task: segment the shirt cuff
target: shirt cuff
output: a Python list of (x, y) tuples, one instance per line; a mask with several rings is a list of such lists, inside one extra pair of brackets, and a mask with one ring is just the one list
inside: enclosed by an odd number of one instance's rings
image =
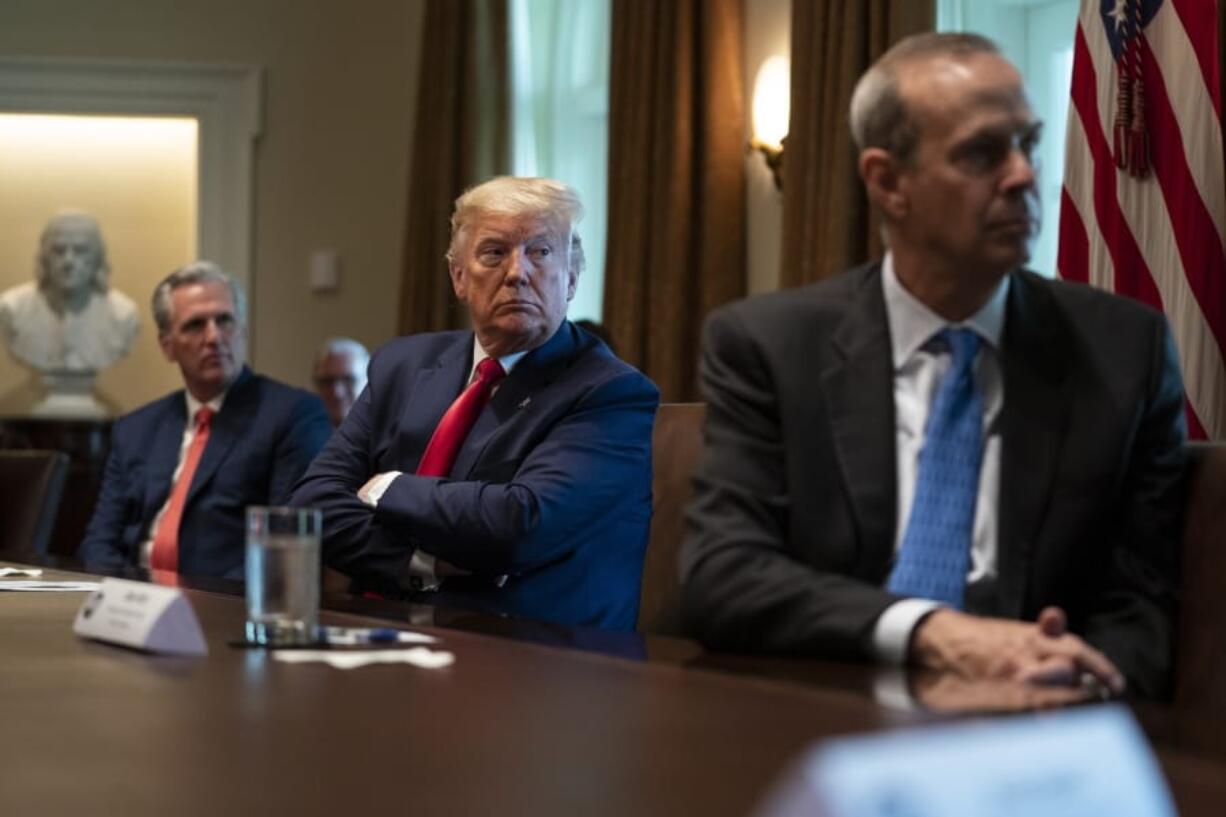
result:
[(373, 508), (377, 506), (381, 498), (391, 484), (403, 472), (395, 471), (390, 471), (378, 475), (367, 481), (357, 493), (358, 499), (368, 506)]
[(921, 620), (931, 612), (943, 606), (938, 602), (927, 599), (908, 598), (900, 600), (890, 605), (877, 619), (872, 637), (874, 654), (878, 662), (889, 665), (900, 666), (906, 663), (912, 633)]
[(907, 671), (900, 668), (890, 668), (878, 671), (873, 680), (873, 692), (874, 700), (879, 704), (888, 708), (901, 711), (919, 711), (923, 709), (912, 695), (910, 689)]
[(417, 591), (435, 591), (439, 589), (441, 581), (435, 572), (436, 558), (418, 549), (411, 554), (408, 570), (410, 587)]

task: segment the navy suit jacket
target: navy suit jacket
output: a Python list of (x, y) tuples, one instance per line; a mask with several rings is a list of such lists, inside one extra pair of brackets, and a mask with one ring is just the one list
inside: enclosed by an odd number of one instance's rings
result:
[[(392, 594), (413, 588), (406, 569), (415, 547), (474, 574), (445, 580), (437, 602), (516, 614), (536, 619), (628, 630), (634, 628), (651, 506), (651, 433), (659, 392), (646, 377), (614, 356), (602, 342), (565, 320), (551, 339), (522, 358), (498, 388), (465, 441), (448, 478), (418, 477), (413, 473), (440, 418), (467, 383), (472, 365), (473, 333), (468, 331), (423, 334), (397, 339), (381, 348), (371, 360), (368, 385), (343, 423), (295, 489), (292, 503), (323, 508), (325, 562), (368, 587)], [(402, 471), (372, 509), (355, 496), (369, 477), (387, 471)], [(493, 581), (500, 575), (509, 576), (501, 587)]]
[[(179, 573), (243, 578), (246, 505), (278, 505), (287, 503), (291, 488), (331, 433), (331, 425), (318, 397), (255, 374), (245, 367), (227, 394), (220, 411), (213, 420), (209, 438), (187, 496), (180, 527)], [(185, 393), (180, 389), (115, 421), (100, 497), (80, 549), (80, 558), (89, 569), (117, 570), (138, 565), (140, 544), (148, 538), (151, 523), (168, 498), (187, 420)]]
[[(712, 645), (733, 649), (869, 657), (875, 620), (897, 597), (883, 587), (893, 562), (896, 521), (896, 425), (891, 344), (879, 265), (872, 263), (816, 285), (741, 301), (715, 312), (707, 323), (701, 372), (708, 403), (704, 457), (697, 471), (682, 553), (684, 611), (691, 630)], [(1048, 604), (1065, 608), (1071, 628), (1113, 660), (1135, 689), (1149, 695), (1165, 692), (1172, 657), (1184, 463), (1183, 394), (1173, 340), (1162, 316), (1141, 304), (1085, 287), (1015, 271), (1010, 286), (1001, 356), (1005, 396), (999, 422), (1002, 441), (995, 594), (972, 612), (1031, 621)]]

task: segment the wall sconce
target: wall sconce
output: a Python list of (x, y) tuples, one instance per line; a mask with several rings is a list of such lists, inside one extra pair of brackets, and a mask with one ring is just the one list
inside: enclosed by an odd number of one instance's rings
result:
[(788, 131), (790, 107), (790, 63), (787, 57), (776, 55), (765, 60), (758, 70), (755, 81), (752, 104), (753, 137), (749, 146), (761, 152), (773, 176), (776, 187), (782, 189), (782, 168), (784, 145)]

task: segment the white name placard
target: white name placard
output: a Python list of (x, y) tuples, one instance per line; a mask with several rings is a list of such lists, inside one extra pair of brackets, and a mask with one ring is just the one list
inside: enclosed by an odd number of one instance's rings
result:
[(818, 813), (830, 817), (982, 817), (989, 814), (1022, 817), (1176, 817), (1175, 808), (1158, 765), (1141, 730), (1123, 705), (1101, 705), (980, 722), (949, 724), (832, 740), (814, 749), (776, 790), (759, 817), (796, 817)]
[(76, 635), (155, 653), (191, 656), (207, 656), (207, 645), (193, 610), (184, 594), (178, 589), (107, 577), (86, 600), (78, 612), (73, 627)]

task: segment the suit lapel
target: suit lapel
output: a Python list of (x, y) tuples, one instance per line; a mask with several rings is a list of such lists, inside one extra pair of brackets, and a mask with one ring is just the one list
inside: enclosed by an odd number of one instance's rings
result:
[(184, 504), (185, 508), (190, 507), (197, 496), (209, 482), (237, 440), (249, 431), (257, 405), (258, 390), (255, 378), (245, 366), (238, 378), (227, 394), (221, 409), (211, 422), (209, 437), (203, 452)]
[(1005, 397), (1001, 413), (1001, 473), (998, 526), (998, 592), (1001, 616), (1016, 618), (1024, 612), (1025, 582), (1036, 538), (1050, 498), (1064, 440), (1071, 397), (1066, 360), (1071, 338), (1048, 292), (1022, 272), (1012, 275), (1002, 354), (1002, 368)]
[(396, 452), (397, 459), (406, 458), (395, 463), (396, 468), (411, 473), (416, 471), (429, 440), (442, 417), (466, 386), (472, 367), (472, 352), (474, 344), (472, 332), (457, 335), (456, 341), (441, 354), (433, 366), (423, 367), (417, 371), (400, 415), (399, 425), (401, 432), (397, 436), (403, 439), (422, 441), (415, 451)]
[(532, 397), (556, 378), (562, 364), (571, 358), (576, 350), (577, 340), (570, 321), (564, 321), (547, 343), (525, 355), (501, 384), (487, 406), (483, 410), (458, 453), (452, 472), (456, 478), (466, 478), (479, 461), (484, 450), (508, 421), (530, 405)]
[(887, 572), (893, 550), (896, 504), (895, 426), (892, 351), (878, 267), (866, 268), (850, 309), (832, 337), (832, 362), (821, 372), (821, 388), (829, 417), (838, 462), (861, 534), (861, 547), (854, 575), (878, 582)]
[(169, 397), (164, 409), (159, 415), (151, 431), (150, 448), (146, 467), (143, 506), (146, 520), (142, 529), (147, 529), (154, 516), (166, 501), (171, 489), (173, 475), (177, 464), (186, 422), (186, 403), (184, 393), (179, 391)]

